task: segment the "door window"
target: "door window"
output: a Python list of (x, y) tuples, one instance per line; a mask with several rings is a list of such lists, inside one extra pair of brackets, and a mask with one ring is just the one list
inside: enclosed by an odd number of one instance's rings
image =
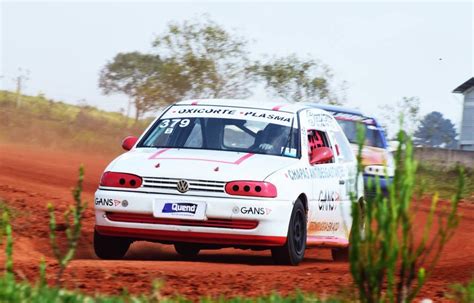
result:
[[(331, 148), (330, 141), (329, 141), (327, 133), (324, 132), (319, 130), (308, 130), (308, 150), (310, 160), (314, 149), (324, 147)], [(326, 163), (330, 163), (334, 162), (334, 157), (331, 161), (330, 161)]]

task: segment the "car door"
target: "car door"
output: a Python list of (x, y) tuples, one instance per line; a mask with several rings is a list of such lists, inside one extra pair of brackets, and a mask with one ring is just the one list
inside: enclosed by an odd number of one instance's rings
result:
[(359, 180), (360, 184), (356, 184), (357, 166), (355, 156), (347, 139), (341, 129), (335, 129), (328, 133), (332, 139), (335, 151), (336, 162), (340, 167), (341, 172), (338, 183), (339, 187), (339, 206), (338, 215), (340, 218), (340, 223), (341, 225), (337, 236), (348, 240), (352, 223), (351, 208), (352, 205), (351, 200), (351, 193), (358, 197), (360, 196), (363, 185), (363, 181)]
[[(313, 198), (309, 203), (308, 224), (308, 236), (309, 240), (313, 237), (335, 236), (339, 232), (341, 227), (341, 217), (339, 211), (341, 198), (339, 181), (343, 175), (342, 167), (337, 161), (336, 156), (329, 161), (322, 163), (310, 164)], [(309, 122), (306, 131), (307, 140), (305, 140), (307, 150), (310, 156), (314, 149), (324, 147), (330, 148), (335, 156), (334, 146), (327, 125), (324, 121), (328, 121), (332, 122), (334, 120), (332, 116), (323, 112), (310, 110), (307, 114)], [(308, 162), (312, 157), (308, 156)]]

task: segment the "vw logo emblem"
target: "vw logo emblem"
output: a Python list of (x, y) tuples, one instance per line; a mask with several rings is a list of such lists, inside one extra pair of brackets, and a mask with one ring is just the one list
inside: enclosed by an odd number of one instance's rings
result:
[(189, 189), (189, 183), (185, 180), (181, 180), (177, 182), (177, 190), (182, 193), (184, 193), (188, 191)]

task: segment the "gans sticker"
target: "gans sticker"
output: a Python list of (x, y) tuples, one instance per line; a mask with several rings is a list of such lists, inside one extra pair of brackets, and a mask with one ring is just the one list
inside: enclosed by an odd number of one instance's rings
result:
[(128, 205), (128, 201), (125, 200), (121, 201), (116, 199), (110, 198), (95, 197), (95, 205), (98, 206), (104, 206), (115, 207), (121, 205), (124, 207), (127, 207)]
[(271, 210), (270, 208), (258, 207), (241, 207), (240, 209), (240, 213), (243, 214), (248, 215), (246, 214), (255, 215), (266, 215), (270, 214)]

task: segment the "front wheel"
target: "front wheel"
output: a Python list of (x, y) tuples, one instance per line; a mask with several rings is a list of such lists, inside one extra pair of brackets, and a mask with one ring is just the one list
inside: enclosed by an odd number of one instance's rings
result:
[(295, 203), (293, 209), (290, 219), (286, 244), (281, 247), (276, 247), (271, 250), (273, 259), (276, 264), (287, 265), (298, 265), (303, 260), (306, 247), (307, 229), (307, 222), (305, 209), (302, 202), (298, 199)]
[(112, 260), (117, 259), (121, 259), (124, 257), (130, 246), (131, 242), (129, 239), (120, 237), (114, 237), (102, 235), (95, 230), (94, 231), (94, 249), (97, 256), (101, 259)]

